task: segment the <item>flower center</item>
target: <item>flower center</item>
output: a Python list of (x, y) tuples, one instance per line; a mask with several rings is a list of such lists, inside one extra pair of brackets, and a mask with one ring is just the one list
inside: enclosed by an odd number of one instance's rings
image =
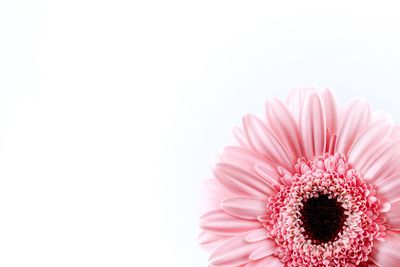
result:
[(388, 226), (384, 214), (380, 213), (380, 202), (373, 186), (365, 182), (357, 171), (348, 164), (345, 156), (339, 154), (331, 155), (326, 154), (309, 161), (300, 158), (295, 166), (293, 175), (281, 168), (282, 180), (284, 184), (280, 186), (279, 191), (268, 199), (266, 216), (258, 218), (267, 230), (270, 237), (275, 240), (277, 247), (274, 252), (287, 266), (296, 267), (304, 266), (315, 267), (325, 266), (334, 267), (357, 266), (367, 261), (375, 239), (384, 239)]
[(300, 210), (301, 216), (300, 218), (303, 224), (303, 228), (305, 229), (305, 235), (319, 245), (321, 243), (326, 243), (330, 241), (334, 241), (338, 234), (343, 228), (347, 216), (344, 214), (345, 210), (337, 200), (336, 198), (329, 198), (328, 195), (320, 195), (320, 196), (308, 199), (303, 202), (303, 208)]

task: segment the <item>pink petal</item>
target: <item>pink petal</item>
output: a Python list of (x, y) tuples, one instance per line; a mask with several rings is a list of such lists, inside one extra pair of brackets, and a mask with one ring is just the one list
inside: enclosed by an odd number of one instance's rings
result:
[(278, 186), (278, 189), (280, 185), (282, 185), (281, 181), (281, 176), (278, 171), (276, 167), (266, 161), (266, 162), (261, 163), (254, 166), (254, 168), (256, 172), (266, 183), (272, 187)]
[(246, 135), (244, 131), (245, 130), (238, 126), (236, 126), (232, 129), (232, 133), (235, 139), (237, 144), (242, 147), (249, 148), (250, 148), (250, 145), (248, 143)]
[(215, 250), (211, 255), (209, 261), (210, 259), (211, 266), (220, 267), (224, 266), (225, 267), (232, 266), (230, 267), (237, 266), (241, 266), (250, 262), (249, 256), (258, 248), (269, 242), (265, 240), (259, 242), (253, 243), (249, 243), (244, 240), (244, 233), (233, 237), (229, 239)]
[(217, 235), (209, 232), (204, 231), (202, 232), (201, 232), (198, 238), (198, 242), (200, 246), (204, 249), (208, 251), (214, 250), (215, 248), (219, 246), (227, 240), (230, 236)]
[(216, 210), (210, 211), (201, 216), (200, 221), (200, 227), (204, 230), (215, 234), (222, 235), (232, 235), (245, 232), (256, 229), (258, 229), (261, 227), (261, 223), (257, 221), (253, 221), (249, 220), (241, 219), (228, 214), (222, 210)]
[(367, 180), (370, 179), (378, 181), (390, 176), (396, 173), (400, 172), (400, 167), (397, 163), (397, 161), (400, 156), (400, 140), (389, 143), (389, 144), (377, 154), (370, 158), (370, 164), (366, 164), (365, 167), (361, 167), (359, 172), (363, 174), (363, 178)]
[(226, 199), (221, 202), (221, 208), (226, 212), (234, 216), (244, 219), (253, 220), (257, 220), (258, 216), (265, 214), (266, 210), (266, 200), (263, 200), (254, 198), (242, 197), (232, 198)]
[(301, 150), (299, 134), (297, 125), (293, 117), (289, 111), (283, 103), (279, 99), (275, 99), (266, 104), (266, 116), (269, 128), (273, 131), (278, 138), (285, 149), (289, 154), (293, 162), (294, 162), (301, 157)]
[[(374, 155), (374, 149), (381, 141), (387, 137), (391, 127), (387, 121), (383, 120), (379, 120), (369, 126), (357, 139), (351, 147), (348, 154), (348, 159), (351, 164), (358, 169), (359, 168), (364, 165), (366, 161)], [(358, 164), (356, 163), (361, 162)]]
[(291, 91), (287, 99), (287, 105), (295, 120), (297, 124), (298, 125), (299, 125), (300, 119), (300, 110), (302, 109), (303, 103), (305, 98), (308, 93), (316, 90), (313, 88), (296, 88)]
[(337, 134), (334, 134), (330, 133), (329, 136), (330, 136), (330, 140), (329, 145), (327, 142), (327, 153), (331, 154), (331, 155), (335, 154), (335, 150), (337, 137)]
[(280, 180), (281, 176), (276, 168), (276, 164), (264, 157), (250, 150), (245, 148), (232, 146), (228, 146), (223, 149), (220, 158), (221, 162), (231, 163), (236, 165), (255, 175), (260, 177), (270, 185), (281, 185)]
[(399, 195), (400, 189), (400, 173), (397, 173), (387, 178), (382, 180), (378, 180), (375, 184), (377, 191), (382, 198), (391, 203), (398, 201), (400, 201), (400, 193)]
[(400, 138), (400, 125), (397, 125), (392, 128), (391, 136), (390, 136), (393, 140), (398, 139)]
[(302, 142), (304, 146), (304, 152), (307, 159), (311, 160), (314, 156), (318, 156), (324, 154), (326, 147), (326, 122), (325, 113), (322, 104), (321, 100), (316, 92), (311, 92), (313, 93), (308, 94), (305, 100), (301, 110), (300, 130), (301, 134)]
[(370, 108), (367, 102), (360, 99), (356, 99), (346, 105), (346, 106), (342, 111), (339, 118), (339, 122), (337, 140), (335, 151), (341, 153), (347, 154), (348, 151), (354, 141), (370, 123), (371, 113)]
[(279, 140), (272, 131), (268, 129), (262, 121), (258, 118), (252, 115), (248, 115), (243, 118), (244, 129), (247, 135), (248, 141), (252, 147), (254, 151), (266, 156), (287, 169), (292, 170), (293, 168), (293, 163), (291, 158), (285, 148)]
[(266, 239), (267, 242), (259, 247), (254, 251), (250, 254), (249, 258), (254, 261), (262, 259), (274, 253), (274, 251), (276, 247), (276, 243), (270, 239)]
[(202, 212), (207, 212), (205, 211), (213, 210), (220, 207), (220, 204), (223, 199), (229, 198), (237, 196), (237, 194), (233, 193), (225, 188), (217, 179), (213, 178), (209, 179), (205, 179), (202, 181), (201, 188), (201, 193), (204, 197), (202, 198), (201, 207), (200, 207)]
[(266, 229), (262, 228), (255, 230), (251, 232), (247, 235), (246, 234), (245, 240), (248, 242), (255, 242), (263, 240), (268, 238), (269, 236), (269, 235)]
[(369, 151), (370, 156), (368, 157), (360, 157), (357, 161), (353, 167), (360, 172), (363, 177), (363, 178), (367, 180), (372, 178), (366, 177), (365, 178), (365, 173), (374, 163), (379, 157), (393, 142), (394, 141), (388, 138), (387, 138), (385, 139), (384, 139), (374, 147), (371, 147), (371, 151)]
[(254, 175), (249, 172), (231, 164), (223, 163), (218, 163), (214, 170), (215, 177), (221, 182), (221, 184), (231, 191), (240, 195), (252, 196), (257, 197), (263, 197), (268, 196), (276, 190), (271, 187), (264, 181), (259, 177)]
[(379, 266), (386, 267), (391, 267), (400, 266), (400, 235), (390, 231), (386, 238), (386, 241), (377, 242), (374, 246), (376, 248), (373, 253), (372, 258), (373, 262)]
[(269, 161), (264, 157), (250, 150), (245, 148), (232, 146), (228, 146), (223, 149), (221, 155), (220, 153), (220, 158), (221, 162), (231, 163), (241, 167), (246, 170), (254, 174), (257, 174), (255, 167), (258, 164), (266, 165), (270, 172), (271, 178), (276, 179), (279, 183), (280, 176), (276, 168), (274, 163)]
[(329, 152), (329, 146), (331, 142), (332, 136), (332, 135), (336, 133), (337, 129), (338, 116), (337, 113), (337, 107), (336, 100), (331, 90), (327, 89), (325, 89), (318, 92), (321, 99), (324, 107), (326, 120), (327, 140), (327, 147), (326, 152)]
[(395, 203), (391, 203), (391, 207), (390, 211), (386, 213), (386, 217), (388, 220), (390, 225), (390, 229), (395, 230), (400, 230), (400, 202), (393, 202)]
[(286, 265), (280, 261), (276, 256), (272, 255), (270, 255), (263, 259), (258, 261), (253, 261), (245, 265), (245, 267), (283, 267)]

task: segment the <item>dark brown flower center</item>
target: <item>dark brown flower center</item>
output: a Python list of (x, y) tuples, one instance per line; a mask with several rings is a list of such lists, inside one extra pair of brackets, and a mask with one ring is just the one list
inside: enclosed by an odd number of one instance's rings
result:
[(329, 199), (327, 195), (320, 195), (319, 197), (307, 199), (307, 201), (303, 201), (303, 208), (300, 210), (301, 214), (301, 218), (305, 231), (304, 235), (313, 241), (313, 243), (326, 243), (330, 241), (334, 241), (338, 234), (343, 228), (347, 216), (344, 214), (345, 210), (337, 200), (336, 198)]

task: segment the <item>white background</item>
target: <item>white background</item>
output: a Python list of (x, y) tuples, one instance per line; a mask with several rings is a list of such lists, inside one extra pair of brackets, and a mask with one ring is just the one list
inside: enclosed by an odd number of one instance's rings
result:
[(265, 99), (276, 96), (283, 98), (291, 88), (308, 85), (333, 88), (341, 102), (358, 95), (369, 99), (374, 108), (387, 110), (399, 120), (400, 74), (400, 18), (396, 4), (383, 1), (378, 5), (365, 1), (296, 1), (292, 2), (280, 1), (88, 1), (10, 1), (0, 1), (0, 266), (140, 266), (207, 267), (207, 255), (197, 247), (198, 187), (201, 180), (211, 174), (210, 163), (219, 147), (230, 142), (229, 130), (247, 112), (262, 113)]

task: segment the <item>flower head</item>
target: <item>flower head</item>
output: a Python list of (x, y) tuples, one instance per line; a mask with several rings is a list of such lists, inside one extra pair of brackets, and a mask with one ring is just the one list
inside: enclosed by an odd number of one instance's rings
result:
[(264, 119), (249, 114), (243, 118), (243, 126), (233, 129), (237, 144), (223, 149), (214, 168), (214, 178), (204, 180), (206, 210), (200, 219), (201, 233), (199, 238), (200, 244), (211, 251), (210, 267), (255, 267), (302, 266), (306, 267), (333, 266), (337, 267), (354, 266), (372, 266), (391, 267), (400, 266), (400, 150), (400, 126), (393, 125), (391, 117), (385, 113), (371, 111), (369, 106), (364, 100), (356, 99), (343, 106), (338, 106), (331, 90), (294, 89), (285, 103), (275, 99), (267, 103)]

